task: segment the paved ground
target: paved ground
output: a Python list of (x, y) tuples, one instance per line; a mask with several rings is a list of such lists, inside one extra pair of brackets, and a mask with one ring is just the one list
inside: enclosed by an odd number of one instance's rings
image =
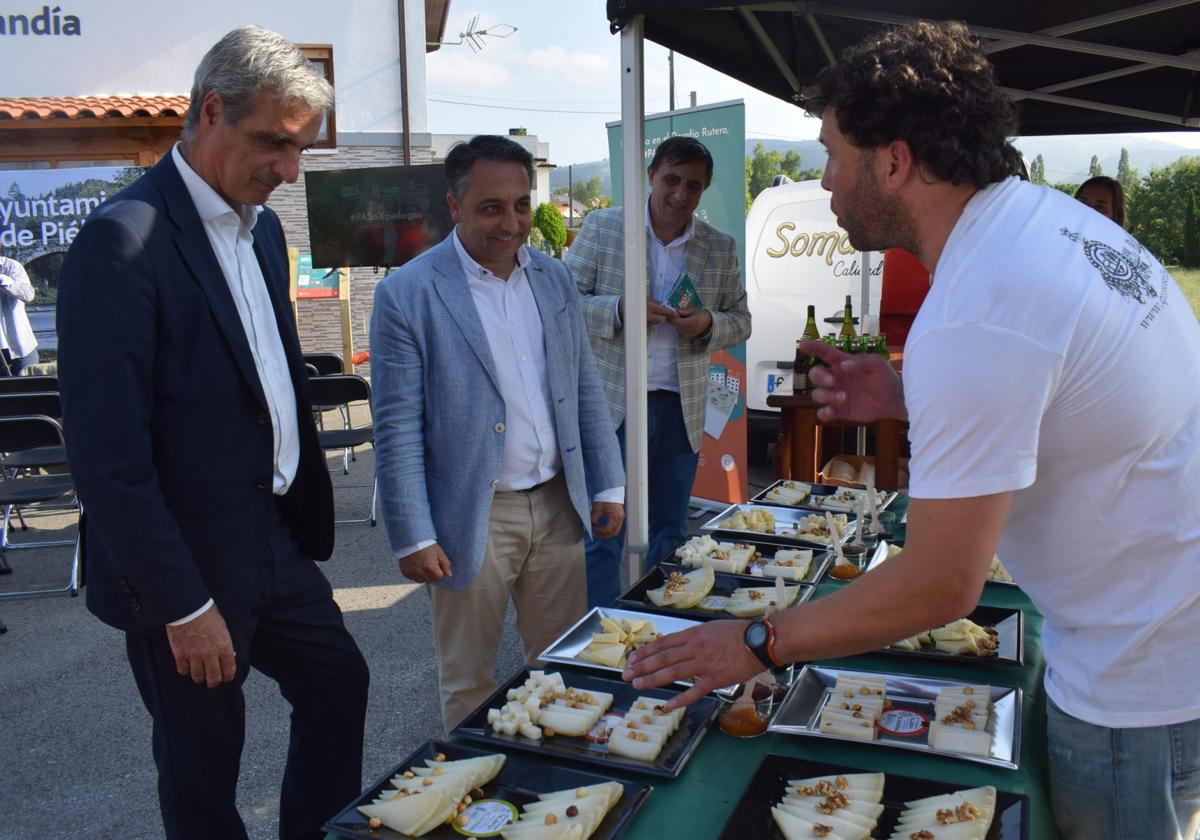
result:
[[(57, 596), (0, 601), (0, 618), (9, 628), (0, 641), (0, 840), (55, 837), (137, 840), (162, 836), (155, 789), (156, 777), (150, 751), (150, 721), (135, 690), (125, 657), (122, 636), (87, 613), (82, 597)], [(405, 585), (389, 555), (383, 526), (339, 525), (334, 557), (324, 565), (348, 624), (372, 671), (364, 767), (364, 785), (393, 767), (403, 756), (428, 738), (441, 736), (428, 600), (418, 585)], [(246, 683), (247, 731), (238, 801), (252, 839), (266, 840), (277, 836), (278, 786), (286, 753), (288, 708), (270, 680), (253, 672)], [(65, 583), (69, 566), (69, 548), (9, 552), (15, 574), (0, 577), (0, 593)], [(369, 505), (373, 455), (367, 450), (345, 475), (334, 473), (338, 518), (361, 515)], [(503, 680), (522, 666), (520, 647), (510, 616), (500, 647), (496, 673)], [(73, 517), (43, 515), (31, 521), (31, 531), (14, 537), (74, 536)]]

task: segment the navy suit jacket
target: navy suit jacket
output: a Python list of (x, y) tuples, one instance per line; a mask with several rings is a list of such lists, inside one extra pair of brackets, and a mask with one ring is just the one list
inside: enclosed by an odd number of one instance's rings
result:
[[(148, 629), (185, 616), (212, 597), (230, 625), (249, 615), (269, 562), (267, 523), (272, 515), (273, 432), (263, 391), (236, 306), (202, 223), (170, 154), (145, 175), (97, 209), (73, 242), (60, 275), (58, 308), (59, 378), (69, 463), (85, 513), (81, 526), (86, 562), (88, 608), (104, 621), (121, 629)], [(288, 266), (282, 229), (274, 212), (263, 210), (253, 230), (254, 246), (271, 298), (297, 401), (301, 451), (297, 473), (280, 507), (303, 552), (317, 561), (327, 559), (333, 548), (332, 489), (309, 407), (307, 379), (288, 297)]]

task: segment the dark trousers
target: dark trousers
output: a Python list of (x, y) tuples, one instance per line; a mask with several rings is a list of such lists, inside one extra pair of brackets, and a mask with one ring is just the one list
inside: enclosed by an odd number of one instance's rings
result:
[(369, 677), (367, 666), (332, 597), (331, 587), (315, 562), (302, 555), (289, 529), (277, 515), (270, 525), (270, 557), (265, 560), (258, 598), (250, 616), (226, 617), (237, 658), (237, 678), (212, 690), (178, 674), (164, 628), (126, 634), (128, 656), (142, 698), (153, 719), (153, 751), (159, 774), (159, 799), (166, 835), (171, 840), (235, 840), (248, 836), (234, 802), (244, 737), (245, 707), (242, 686), (251, 666), (276, 681), (283, 696), (292, 706), (290, 743), (281, 791), (280, 838), (314, 840), (322, 837), (321, 825), (360, 793), (362, 746)]
[[(688, 537), (688, 508), (700, 454), (692, 450), (683, 416), (679, 394), (667, 391), (651, 391), (647, 397), (649, 550), (646, 559), (646, 570), (654, 567)], [(596, 606), (610, 607), (620, 594), (620, 567), (625, 538), (624, 526), (615, 537), (605, 540), (589, 539), (585, 545), (589, 608)], [(617, 434), (623, 462), (625, 457), (625, 424), (621, 423)]]

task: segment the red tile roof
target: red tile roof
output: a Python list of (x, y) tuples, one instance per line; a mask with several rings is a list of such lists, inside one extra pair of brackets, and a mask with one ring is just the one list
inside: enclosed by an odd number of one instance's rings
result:
[(188, 107), (189, 97), (185, 95), (170, 96), (99, 96), (75, 97), (0, 98), (0, 123), (9, 120), (42, 120), (63, 119), (74, 120), (173, 117), (183, 117)]

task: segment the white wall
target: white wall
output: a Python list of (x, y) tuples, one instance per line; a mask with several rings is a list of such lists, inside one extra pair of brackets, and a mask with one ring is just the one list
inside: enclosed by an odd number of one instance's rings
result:
[[(2, 35), (4, 72), (0, 77), (0, 97), (187, 94), (196, 64), (211, 45), (230, 29), (253, 22), (273, 30), (298, 43), (329, 44), (333, 47), (338, 134), (401, 132), (397, 0), (359, 0), (343, 3), (315, 0), (206, 0), (200, 3), (166, 2), (148, 3), (143, 0), (70, 0), (58, 7), (81, 20), (79, 36)], [(428, 132), (425, 63), (425, 17), (423, 0), (406, 0), (411, 132)], [(6, 3), (5, 14), (39, 14), (43, 8), (40, 0)]]

